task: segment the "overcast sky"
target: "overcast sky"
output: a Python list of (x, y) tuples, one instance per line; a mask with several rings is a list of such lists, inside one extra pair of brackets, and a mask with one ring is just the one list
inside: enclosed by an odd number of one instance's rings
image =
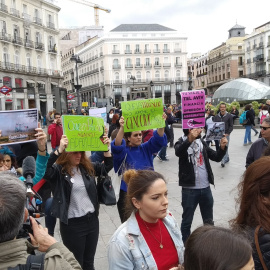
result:
[[(157, 23), (176, 30), (188, 38), (187, 50), (189, 55), (196, 52), (200, 52), (203, 54), (224, 42), (228, 37), (228, 30), (235, 25), (237, 20), (238, 24), (246, 27), (246, 34), (250, 34), (254, 28), (270, 21), (269, 11), (270, 5), (270, 0), (258, 0), (254, 1), (238, 0), (155, 0), (95, 0), (93, 2), (111, 10), (111, 14), (103, 11), (99, 11), (100, 25), (104, 26), (105, 32), (108, 32), (120, 24), (145, 23)], [(71, 2), (70, 0), (57, 0), (55, 4), (61, 7), (59, 15), (59, 26), (61, 27), (94, 25), (94, 9), (81, 4)]]

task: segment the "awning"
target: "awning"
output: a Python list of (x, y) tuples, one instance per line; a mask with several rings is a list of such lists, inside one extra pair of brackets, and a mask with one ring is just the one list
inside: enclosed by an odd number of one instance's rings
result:
[(35, 83), (35, 81), (29, 79), (27, 80), (26, 81), (26, 82), (31, 83)]
[(41, 84), (45, 84), (45, 82), (43, 81), (37, 81), (37, 83)]
[(51, 84), (58, 86), (58, 83), (54, 82), (51, 82)]

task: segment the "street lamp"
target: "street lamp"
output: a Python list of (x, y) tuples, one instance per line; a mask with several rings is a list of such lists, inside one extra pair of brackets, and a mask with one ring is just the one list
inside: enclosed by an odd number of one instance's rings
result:
[(70, 59), (71, 61), (75, 61), (76, 65), (76, 81), (77, 85), (74, 84), (75, 90), (76, 88), (77, 98), (78, 105), (77, 110), (77, 114), (80, 114), (81, 112), (81, 104), (79, 90), (81, 89), (82, 85), (79, 85), (78, 76), (78, 64), (82, 62), (79, 57), (79, 56), (72, 54), (72, 57)]
[(136, 80), (136, 77), (131, 75), (130, 78), (130, 80), (133, 80), (133, 87), (134, 85), (134, 80)]
[(154, 95), (152, 87), (154, 86), (154, 84), (152, 80), (151, 79), (150, 83), (151, 97), (155, 98), (154, 97)]

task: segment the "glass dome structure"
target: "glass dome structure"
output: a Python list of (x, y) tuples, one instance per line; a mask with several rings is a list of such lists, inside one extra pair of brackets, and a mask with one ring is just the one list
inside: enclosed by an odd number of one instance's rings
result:
[(221, 101), (225, 102), (230, 103), (234, 101), (252, 101), (257, 100), (270, 99), (270, 86), (266, 85), (266, 84), (259, 81), (254, 80), (245, 78), (239, 78), (224, 84), (221, 86), (216, 90), (212, 99), (212, 103), (217, 104)]

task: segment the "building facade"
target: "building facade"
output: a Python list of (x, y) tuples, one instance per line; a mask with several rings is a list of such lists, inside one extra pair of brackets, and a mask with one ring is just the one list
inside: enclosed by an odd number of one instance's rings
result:
[(61, 9), (50, 2), (39, 0), (32, 1), (28, 0), (0, 0), (0, 86), (5, 85), (13, 89), (9, 97), (0, 94), (0, 110), (38, 108), (43, 116), (56, 105), (56, 99), (55, 95), (58, 96), (61, 85), (61, 68), (60, 55), (58, 51), (58, 47), (59, 43), (58, 38), (59, 33), (58, 28), (58, 13)]
[(241, 77), (245, 76), (245, 50), (244, 45), (245, 31), (245, 27), (236, 24), (236, 25), (229, 30), (229, 38), (219, 46), (213, 49), (209, 52), (208, 61), (208, 72), (207, 70), (208, 82), (207, 88), (208, 90), (208, 94), (211, 95), (223, 84), (231, 80)]
[(254, 30), (251, 34), (246, 37), (244, 41), (246, 50), (245, 49), (246, 69), (246, 77), (248, 78), (257, 80), (265, 83), (270, 86), (270, 22), (267, 23), (256, 28)]
[(186, 42), (187, 38), (182, 36), (175, 30), (156, 24), (127, 24), (121, 25), (109, 32), (109, 34), (97, 39), (80, 50), (77, 53), (83, 63), (79, 65), (79, 84), (83, 86), (80, 90), (81, 97), (81, 101), (89, 102), (89, 106), (98, 105), (100, 100), (113, 101), (113, 105), (119, 105), (122, 101), (133, 100), (139, 98), (147, 98), (162, 97), (165, 103), (180, 103), (180, 91), (187, 90), (187, 53)]

